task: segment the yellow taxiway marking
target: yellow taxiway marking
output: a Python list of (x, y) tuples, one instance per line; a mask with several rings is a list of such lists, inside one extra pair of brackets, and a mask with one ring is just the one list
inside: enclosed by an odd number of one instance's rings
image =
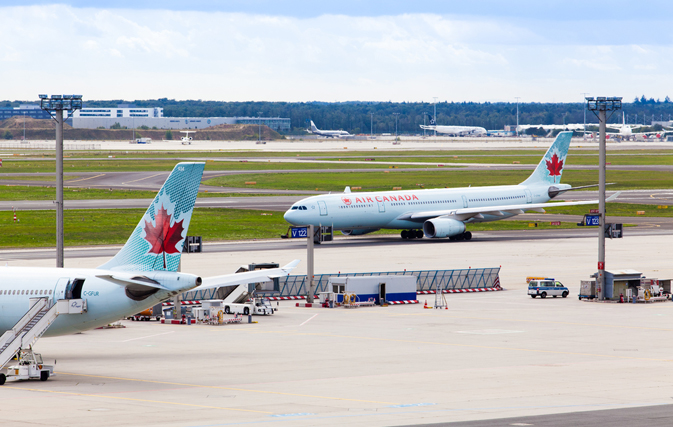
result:
[[(287, 396), (303, 397), (330, 400), (380, 404), (389, 405), (399, 404), (399, 402), (384, 402), (358, 399), (324, 396), (272, 391), (249, 389), (220, 386), (212, 386), (196, 384), (183, 383), (160, 381), (118, 377), (104, 376), (84, 374), (57, 372), (58, 375), (67, 375), (116, 380), (148, 383), (170, 385), (186, 387), (213, 389), (254, 393), (265, 394), (271, 394)], [(90, 395), (94, 397), (99, 395)], [(260, 411), (251, 411), (255, 413)]]
[[(578, 326), (605, 327), (606, 328), (631, 329), (640, 330), (665, 331), (673, 331), (673, 329), (669, 328), (646, 327), (642, 326), (614, 325), (589, 323), (571, 322), (560, 321), (540, 320), (514, 319), (500, 319), (481, 317), (459, 316), (441, 316), (443, 317), (455, 319), (482, 320), (488, 321), (509, 322), (534, 323), (537, 324), (543, 323), (550, 324), (573, 325)], [(435, 316), (435, 313), (414, 313), (412, 314), (398, 314), (392, 316)], [(660, 308), (673, 308), (673, 307), (663, 306)], [(440, 316), (438, 313), (436, 316)]]
[(163, 175), (163, 173), (160, 173), (146, 177), (141, 178), (134, 180), (126, 182), (121, 183), (123, 184), (127, 184), (131, 183), (148, 179), (158, 176)]
[(316, 336), (332, 338), (357, 339), (372, 341), (380, 341), (419, 344), (437, 345), (451, 347), (474, 348), (496, 350), (518, 351), (522, 352), (550, 354), (569, 355), (595, 357), (601, 357), (613, 359), (641, 360), (646, 361), (673, 362), (673, 359), (666, 359), (638, 357), (623, 356), (604, 354), (587, 353), (567, 351), (521, 348), (511, 347), (489, 346), (481, 345), (452, 343), (429, 341), (384, 338), (367, 336), (360, 337), (351, 335), (345, 336), (331, 334), (311, 333), (273, 332), (287, 335), (310, 336)]
[[(90, 397), (139, 402), (150, 403), (175, 405), (201, 408), (226, 410), (242, 412), (248, 412), (266, 414), (273, 414), (273, 412), (223, 407), (212, 406), (177, 402), (163, 401), (113, 396), (95, 394), (57, 391), (40, 389), (6, 386), (2, 387), (19, 390), (57, 394)], [(66, 375), (78, 375), (76, 374), (63, 374)]]
[(100, 177), (105, 175), (107, 175), (103, 173), (98, 175), (85, 178), (73, 180), (68, 180), (67, 183), (79, 182), (84, 181), (95, 178)]

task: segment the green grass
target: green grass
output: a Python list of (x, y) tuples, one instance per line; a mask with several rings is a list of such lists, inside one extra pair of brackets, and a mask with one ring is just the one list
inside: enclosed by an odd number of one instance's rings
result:
[[(406, 157), (402, 155), (394, 157), (384, 157), (378, 156), (373, 163), (382, 162), (414, 162), (435, 163), (439, 164), (448, 163), (472, 163), (495, 164), (511, 164), (516, 161), (522, 164), (538, 164), (543, 154), (542, 152), (538, 154), (496, 155), (472, 156), (468, 155), (435, 157)], [(673, 165), (673, 155), (632, 155), (608, 154), (605, 161), (613, 165)], [(568, 154), (566, 165), (598, 165), (598, 155), (574, 154)]]
[[(342, 191), (347, 186), (362, 187), (362, 191), (373, 191), (390, 190), (394, 187), (401, 187), (405, 189), (417, 189), (421, 183), (426, 188), (460, 187), (494, 185), (509, 185), (521, 183), (530, 175), (530, 171), (507, 170), (479, 171), (469, 171), (447, 170), (439, 168), (435, 171), (413, 171), (391, 170), (387, 173), (383, 172), (349, 172), (310, 174), (302, 173), (254, 174), (223, 176), (204, 181), (208, 185), (228, 187), (245, 187), (245, 181), (256, 181), (255, 188), (299, 190)], [(673, 188), (673, 174), (643, 171), (623, 171), (607, 170), (607, 181), (617, 183), (609, 187), (610, 190)], [(580, 171), (568, 170), (563, 173), (563, 182), (576, 186), (596, 184), (598, 180), (598, 171)]]
[[(269, 212), (214, 208), (200, 208), (195, 210), (190, 224), (189, 235), (201, 235), (205, 242), (232, 240), (269, 239), (278, 238), (287, 231), (288, 226), (280, 212)], [(64, 210), (64, 234), (66, 247), (117, 244), (124, 244), (144, 213), (144, 209), (121, 209), (119, 210)], [(55, 247), (55, 211), (19, 211), (17, 214), (19, 221), (14, 224), (12, 212), (0, 212), (0, 247), (5, 248)], [(500, 221), (489, 223), (467, 225), (470, 231), (513, 230), (531, 229), (528, 221)], [(548, 222), (538, 222), (538, 229), (575, 228), (575, 223), (564, 223), (560, 226), (550, 226)], [(381, 230), (379, 234), (399, 234), (399, 230)]]

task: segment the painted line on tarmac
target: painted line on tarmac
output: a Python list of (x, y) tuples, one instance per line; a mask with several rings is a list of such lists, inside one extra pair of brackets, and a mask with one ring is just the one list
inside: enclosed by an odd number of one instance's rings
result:
[(305, 321), (298, 326), (302, 326), (304, 325), (313, 319), (317, 316), (318, 316), (318, 313), (315, 314)]
[[(83, 377), (107, 379), (125, 381), (150, 383), (155, 384), (176, 385), (176, 386), (223, 390), (255, 393), (262, 394), (270, 394), (288, 396), (303, 397), (330, 400), (369, 403), (388, 405), (394, 405), (398, 402), (385, 402), (359, 399), (335, 397), (314, 395), (272, 391), (249, 389), (231, 387), (217, 386), (213, 386), (173, 382), (128, 378), (83, 374), (60, 372), (55, 373), (61, 375), (79, 376)], [(249, 411), (252, 412), (260, 412), (258, 411)]]
[(253, 410), (224, 407), (211, 406), (178, 402), (162, 401), (114, 396), (94, 394), (70, 392), (58, 391), (39, 389), (17, 387), (7, 386), (2, 387), (7, 388), (26, 391), (75, 396), (92, 397), (119, 400), (163, 404), (192, 407), (211, 409), (217, 409), (241, 412), (248, 412), (273, 415), (273, 412)]
[(515, 351), (533, 353), (568, 355), (595, 357), (600, 357), (612, 359), (637, 360), (663, 362), (673, 362), (673, 359), (650, 358), (642, 357), (620, 356), (614, 355), (553, 350), (533, 349), (510, 347), (488, 346), (468, 344), (449, 343), (426, 341), (396, 339), (373, 337), (344, 336), (340, 335), (315, 333), (300, 333), (280, 332), (280, 334), (289, 335), (315, 336), (332, 338), (357, 339), (372, 341), (397, 342), (402, 343), (436, 345), (450, 347), (475, 348), (482, 349)]
[(101, 174), (85, 178), (73, 180), (70, 180), (66, 181), (66, 184), (70, 184), (71, 183), (84, 181), (95, 178), (107, 175), (104, 173), (102, 174)]
[(170, 332), (166, 332), (152, 335), (141, 337), (134, 338), (126, 340), (121, 341), (119, 342), (125, 343), (123, 342), (128, 342), (142, 339), (154, 337), (164, 335), (171, 334), (175, 332), (176, 331), (168, 331)]
[[(668, 332), (673, 331), (673, 328), (663, 328), (639, 326), (617, 325), (586, 323), (573, 322), (555, 321), (536, 320), (516, 319), (499, 319), (479, 317), (457, 316), (441, 316), (448, 318), (457, 319), (478, 320), (504, 322), (516, 322), (540, 324), (556, 324), (565, 325), (584, 326), (599, 327), (623, 329), (648, 330), (655, 331), (666, 331)], [(439, 316), (439, 314), (429, 313), (410, 313), (406, 314), (402, 313), (393, 315), (391, 316)], [(658, 308), (673, 308), (670, 306), (662, 306)]]
[(139, 181), (141, 181), (152, 178), (158, 176), (166, 174), (164, 173), (160, 173), (146, 177), (141, 178), (134, 180), (120, 183), (123, 185)]

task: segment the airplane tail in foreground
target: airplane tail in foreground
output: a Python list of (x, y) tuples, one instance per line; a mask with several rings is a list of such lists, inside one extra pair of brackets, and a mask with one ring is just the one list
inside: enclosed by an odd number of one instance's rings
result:
[(109, 261), (97, 268), (101, 269), (127, 271), (177, 271), (193, 210), (205, 163), (191, 163), (183, 162), (176, 165), (122, 249)]
[(523, 185), (546, 184), (556, 184), (560, 183), (562, 174), (570, 144), (572, 132), (560, 132), (540, 162), (535, 170), (528, 179), (521, 183)]

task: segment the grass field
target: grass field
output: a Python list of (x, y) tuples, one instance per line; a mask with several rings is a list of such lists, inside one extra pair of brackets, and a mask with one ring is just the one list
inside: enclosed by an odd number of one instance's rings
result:
[[(195, 210), (190, 224), (189, 235), (199, 235), (207, 242), (233, 240), (272, 239), (286, 233), (288, 226), (280, 212), (263, 212), (252, 210), (244, 210), (199, 208)], [(120, 209), (118, 210), (64, 210), (64, 225), (65, 243), (66, 247), (115, 244), (124, 244), (144, 213), (145, 209)], [(0, 248), (11, 248), (55, 247), (55, 211), (21, 211), (17, 213), (19, 221), (14, 224), (12, 212), (0, 212)], [(492, 230), (515, 230), (530, 229), (528, 221), (501, 221), (490, 223), (468, 225), (468, 229), (474, 232)], [(537, 229), (576, 228), (575, 223), (564, 223), (560, 226), (551, 226), (547, 221), (539, 222)], [(399, 230), (381, 230), (379, 234), (399, 234)]]
[[(362, 191), (375, 191), (390, 190), (394, 187), (402, 187), (402, 189), (417, 189), (421, 183), (425, 188), (445, 188), (493, 185), (509, 185), (521, 183), (530, 175), (530, 171), (503, 171), (499, 170), (471, 171), (447, 170), (439, 168), (435, 171), (409, 171), (393, 170), (378, 172), (351, 172), (308, 174), (302, 173), (252, 174), (217, 177), (203, 182), (208, 185), (228, 187), (245, 187), (245, 181), (256, 181), (256, 188), (303, 190), (342, 191), (347, 186), (362, 187)], [(608, 171), (606, 180), (617, 184), (610, 186), (610, 190), (643, 189), (656, 189), (673, 188), (673, 174), (660, 172), (634, 171)], [(568, 170), (563, 173), (563, 182), (576, 186), (596, 184), (598, 180), (598, 171), (578, 171)]]

